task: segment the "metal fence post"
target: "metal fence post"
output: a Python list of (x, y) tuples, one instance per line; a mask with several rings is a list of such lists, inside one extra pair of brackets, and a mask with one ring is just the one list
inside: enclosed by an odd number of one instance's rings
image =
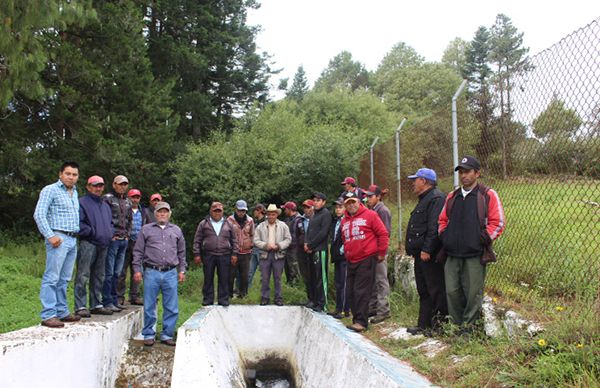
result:
[(374, 147), (377, 142), (379, 138), (380, 137), (376, 137), (370, 147), (370, 184), (373, 185), (374, 183)]
[(401, 200), (401, 191), (400, 152), (400, 131), (403, 126), (407, 120), (405, 116), (396, 130), (395, 136), (396, 144), (396, 168), (397, 172), (396, 176), (397, 182), (397, 201), (398, 223), (398, 248), (399, 250), (401, 245), (402, 239), (402, 223)]
[[(457, 117), (457, 112), (456, 101), (459, 96), (463, 90), (467, 83), (467, 80), (463, 80), (452, 99), (452, 125), (453, 147), (453, 161), (454, 163), (452, 167), (453, 168), (458, 165), (458, 140)], [(459, 186), (458, 177), (458, 172), (454, 170), (454, 179), (453, 184), (455, 189)]]

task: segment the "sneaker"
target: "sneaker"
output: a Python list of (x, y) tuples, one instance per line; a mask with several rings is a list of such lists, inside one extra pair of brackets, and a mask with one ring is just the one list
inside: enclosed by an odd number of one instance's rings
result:
[(265, 298), (262, 298), (260, 304), (262, 306), (267, 305), (269, 303), (269, 299)]
[(90, 312), (86, 309), (81, 309), (75, 312), (76, 315), (82, 318), (90, 318), (91, 316)]
[(112, 315), (113, 313), (113, 311), (107, 308), (103, 307), (98, 307), (91, 310), (91, 314), (104, 315)]
[(110, 304), (110, 305), (105, 306), (105, 308), (111, 311), (117, 313), (115, 312), (119, 312), (123, 310), (114, 305)]
[(342, 317), (342, 313), (339, 311), (333, 311), (335, 312), (331, 312), (327, 314), (329, 315), (336, 319), (341, 319)]
[(370, 321), (370, 323), (375, 324), (377, 324), (382, 322), (390, 318), (390, 314), (387, 314), (383, 315), (377, 315), (373, 317)]
[(121, 310), (124, 310), (128, 308), (121, 303), (120, 303), (115, 306)]
[(419, 327), (411, 327), (406, 329), (407, 332), (412, 335), (418, 335), (423, 333), (424, 329)]
[(45, 326), (51, 328), (62, 328), (66, 325), (64, 323), (60, 321), (57, 317), (53, 317), (42, 321), (40, 325)]
[(356, 332), (363, 332), (368, 329), (362, 325), (358, 323), (354, 323), (352, 324), (347, 326), (347, 328)]
[(73, 314), (68, 314), (68, 315), (61, 318), (60, 317), (60, 321), (65, 322), (76, 322), (82, 319), (81, 318), (79, 315)]
[(324, 311), (322, 306), (321, 306), (316, 305), (312, 307), (312, 310), (318, 313), (322, 313)]

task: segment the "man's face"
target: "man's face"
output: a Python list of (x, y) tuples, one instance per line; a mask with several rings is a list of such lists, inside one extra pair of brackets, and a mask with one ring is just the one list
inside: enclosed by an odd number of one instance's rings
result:
[(242, 218), (243, 217), (247, 214), (247, 210), (240, 209), (236, 209), (235, 212), (238, 218)]
[(304, 211), (304, 215), (309, 218), (312, 217), (312, 216), (314, 212), (314, 208), (310, 206), (303, 206)]
[(134, 195), (129, 197), (132, 202), (134, 206), (134, 208), (138, 208), (141, 198), (139, 195)]
[(419, 195), (426, 190), (426, 183), (425, 179), (421, 178), (415, 178), (417, 179), (413, 179), (412, 186), (413, 184), (413, 192), (417, 195)]
[(344, 189), (347, 191), (352, 192), (354, 187), (351, 184), (347, 183), (345, 184), (344, 185)]
[(68, 166), (61, 172), (59, 172), (59, 178), (64, 185), (68, 188), (72, 188), (76, 183), (78, 179), (79, 175), (79, 172), (77, 168), (73, 168), (73, 167)]
[(369, 208), (373, 208), (379, 201), (379, 197), (376, 195), (374, 194), (367, 197), (367, 203)]
[(460, 168), (458, 172), (459, 172), (459, 177), (461, 181), (463, 187), (468, 189), (473, 187), (475, 186), (480, 175), (480, 171), (477, 170)]
[(278, 217), (278, 212), (267, 212), (267, 220), (269, 224), (274, 224), (276, 221)]
[(217, 209), (211, 209), (210, 211), (210, 215), (212, 219), (216, 221), (220, 221), (223, 215), (223, 210), (219, 208), (215, 208)]
[(151, 207), (153, 207), (154, 208), (159, 201), (160, 203), (160, 199), (156, 198), (155, 198), (151, 200), (150, 203)]
[(344, 206), (346, 210), (347, 210), (349, 214), (354, 215), (358, 210), (360, 206), (360, 202), (357, 200), (350, 200), (346, 202), (345, 202)]
[(101, 196), (103, 192), (104, 188), (104, 183), (99, 183), (92, 185), (93, 184), (88, 184), (86, 187), (88, 191), (89, 192), (94, 195), (99, 196)]
[(117, 183), (113, 183), (113, 187), (116, 193), (120, 194), (124, 194), (127, 190), (128, 188), (128, 184), (127, 182), (123, 182), (118, 184)]
[(345, 209), (343, 205), (337, 204), (335, 206), (335, 213), (337, 217), (341, 217), (344, 213)]
[(155, 212), (156, 217), (157, 221), (158, 224), (162, 224), (162, 225), (166, 224), (169, 220), (170, 216), (170, 211), (167, 209), (163, 208)]
[(293, 215), (294, 211), (288, 208), (286, 208), (284, 209), (284, 213), (287, 217), (291, 217)]
[(325, 200), (318, 198), (314, 198), (313, 200), (314, 204), (314, 208), (315, 210), (319, 210), (323, 208), (325, 206), (326, 202)]
[(253, 212), (254, 218), (257, 219), (262, 219), (263, 215), (261, 210), (259, 209), (254, 209)]

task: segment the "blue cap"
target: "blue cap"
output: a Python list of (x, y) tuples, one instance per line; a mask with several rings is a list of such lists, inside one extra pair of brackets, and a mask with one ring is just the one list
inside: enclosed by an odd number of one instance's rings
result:
[(242, 200), (238, 200), (236, 203), (235, 208), (239, 210), (248, 210), (248, 207), (246, 201)]
[(434, 182), (437, 182), (437, 175), (435, 171), (431, 169), (425, 168), (420, 168), (414, 175), (408, 176), (408, 179), (424, 178)]

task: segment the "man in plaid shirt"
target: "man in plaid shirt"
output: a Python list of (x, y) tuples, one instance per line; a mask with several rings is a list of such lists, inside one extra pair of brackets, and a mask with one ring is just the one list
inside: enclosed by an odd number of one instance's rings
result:
[(40, 232), (46, 240), (46, 266), (41, 285), (40, 298), (42, 305), (41, 317), (43, 326), (54, 328), (64, 327), (64, 322), (77, 322), (81, 317), (69, 312), (66, 295), (68, 282), (71, 278), (77, 252), (77, 234), (79, 230), (79, 208), (78, 195), (75, 185), (79, 176), (79, 167), (77, 163), (72, 161), (66, 161), (61, 167), (58, 181), (43, 188), (40, 194), (34, 214), (34, 218)]

